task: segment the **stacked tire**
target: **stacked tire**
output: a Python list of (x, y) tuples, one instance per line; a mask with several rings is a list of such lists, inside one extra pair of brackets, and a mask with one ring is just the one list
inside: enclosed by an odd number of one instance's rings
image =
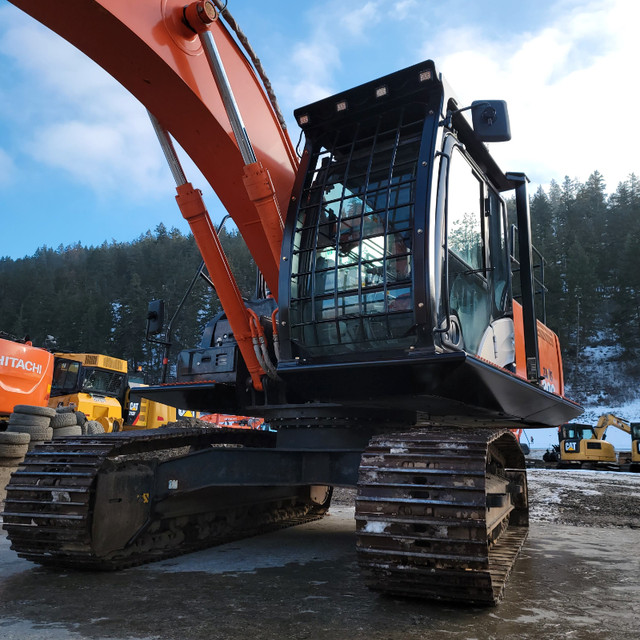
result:
[(81, 425), (86, 421), (86, 417), (83, 412), (75, 411), (73, 407), (60, 407), (55, 410), (55, 414), (51, 420), (51, 426), (53, 430), (53, 438), (72, 436), (78, 436), (83, 435), (83, 430)]
[(30, 435), (26, 433), (4, 431), (6, 432), (0, 432), (0, 467), (9, 467), (16, 468), (23, 460), (28, 450), (30, 439)]
[(27, 434), (29, 437), (28, 446), (28, 450), (32, 449), (37, 445), (52, 439), (53, 431), (50, 425), (52, 419), (56, 413), (55, 409), (47, 407), (43, 407), (27, 405), (16, 405), (13, 412), (10, 417), (7, 429), (5, 433), (12, 433)]
[(74, 407), (69, 406), (65, 407), (57, 407), (56, 414), (51, 421), (51, 426), (53, 429), (53, 438), (84, 435), (93, 435), (106, 432), (103, 427), (98, 421), (89, 421), (83, 412), (75, 410)]
[(87, 421), (84, 427), (84, 431), (83, 432), (87, 435), (95, 435), (105, 433), (105, 429), (101, 423), (97, 421)]

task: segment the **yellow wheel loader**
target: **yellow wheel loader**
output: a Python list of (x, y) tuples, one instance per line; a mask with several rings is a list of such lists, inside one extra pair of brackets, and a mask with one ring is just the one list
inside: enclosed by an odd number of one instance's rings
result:
[(139, 385), (129, 383), (127, 361), (100, 354), (72, 353), (56, 353), (55, 358), (54, 373), (49, 406), (54, 407), (74, 405), (76, 410), (84, 412), (88, 419), (98, 421), (107, 432), (113, 432), (134, 429), (149, 429), (176, 420), (176, 409), (168, 406), (139, 397), (135, 390)]

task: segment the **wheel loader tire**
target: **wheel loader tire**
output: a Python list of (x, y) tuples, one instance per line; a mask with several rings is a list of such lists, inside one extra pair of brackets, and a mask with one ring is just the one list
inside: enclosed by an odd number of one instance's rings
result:
[(29, 434), (31, 441), (35, 440), (40, 441), (50, 440), (53, 436), (53, 429), (50, 427), (44, 427), (33, 425), (11, 425), (10, 423), (8, 431), (13, 432), (19, 432)]
[(55, 415), (56, 411), (54, 408), (46, 407), (42, 407), (30, 405), (16, 405), (14, 408), (14, 413), (26, 414), (51, 418)]
[(51, 420), (50, 426), (55, 429), (58, 429), (62, 427), (66, 427), (74, 425), (77, 425), (77, 419), (75, 413), (57, 413)]
[(20, 425), (26, 425), (37, 426), (42, 428), (46, 428), (50, 426), (51, 418), (45, 416), (17, 413), (13, 412), (9, 419), (9, 428), (13, 425), (19, 426)]
[(29, 443), (28, 447), (28, 451), (31, 451), (37, 446), (44, 443), (44, 440), (33, 440)]
[(2, 443), (0, 446), (0, 457), (5, 458), (12, 458), (23, 457), (27, 452), (29, 443), (19, 444), (8, 444)]
[(0, 432), (0, 444), (25, 445), (29, 443), (30, 439), (29, 434), (20, 432)]
[(87, 421), (87, 419), (86, 414), (81, 411), (75, 411), (74, 414), (76, 417), (76, 424), (80, 426), (84, 425)]
[(74, 425), (61, 427), (54, 430), (53, 435), (54, 438), (69, 436), (78, 436), (82, 435), (82, 430), (80, 426), (76, 424), (72, 424)]
[(105, 432), (104, 427), (97, 421), (88, 421), (86, 424), (86, 429), (87, 435), (94, 435), (99, 434)]

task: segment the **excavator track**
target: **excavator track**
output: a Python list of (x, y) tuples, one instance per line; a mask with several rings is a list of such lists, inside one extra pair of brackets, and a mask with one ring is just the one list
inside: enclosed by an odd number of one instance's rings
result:
[(437, 428), (374, 437), (363, 455), (359, 475), (358, 494), (356, 502), (357, 544), (359, 561), (371, 589), (391, 594), (482, 605), (495, 605), (502, 598), (505, 583), (528, 531), (528, 509), (524, 458), (515, 438), (508, 430)]
[(96, 496), (99, 475), (140, 467), (152, 469), (157, 460), (186, 454), (193, 448), (213, 446), (273, 446), (273, 433), (233, 429), (187, 429), (177, 428), (57, 439), (39, 446), (29, 453), (8, 484), (3, 519), (13, 549), (20, 557), (47, 566), (94, 570), (116, 570), (170, 557), (279, 528), (297, 525), (322, 517), (327, 508), (278, 496), (263, 488), (251, 488), (240, 493), (240, 500), (226, 500), (221, 508), (216, 508), (216, 502), (173, 517), (154, 516), (127, 532), (127, 524), (122, 522), (125, 543), (116, 549), (100, 550)]

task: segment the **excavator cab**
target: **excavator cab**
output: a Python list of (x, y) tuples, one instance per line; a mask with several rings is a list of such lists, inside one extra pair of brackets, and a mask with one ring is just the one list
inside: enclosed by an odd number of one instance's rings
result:
[(561, 425), (559, 432), (559, 441), (564, 452), (569, 454), (573, 454), (580, 451), (580, 442), (583, 440), (592, 440), (592, 445), (596, 443), (597, 439), (595, 432), (592, 426), (583, 424), (571, 423)]
[[(531, 261), (526, 176), (501, 172), (482, 142), (509, 139), (507, 108), (500, 101), (479, 101), (462, 108), (443, 82), (430, 60), (297, 110), (295, 115), (306, 136), (306, 145), (285, 228), (279, 289), (281, 354), (277, 372), (301, 398), (312, 388), (315, 399), (408, 408), (438, 415), (469, 415), (522, 420), (511, 411), (515, 397), (548, 425), (565, 421), (576, 409), (559, 408), (557, 397), (534, 407), (531, 385), (514, 385), (513, 372), (541, 388), (543, 379), (561, 380), (559, 349), (552, 355), (555, 360), (540, 368), (533, 287), (521, 287), (522, 300), (514, 310), (511, 263), (504, 192), (517, 189), (518, 218), (521, 272)], [(466, 118), (471, 110), (478, 132)]]
[[(291, 351), (289, 357), (321, 362), (330, 358), (406, 352), (412, 350), (480, 352), (482, 340), (490, 324), (511, 314), (510, 275), (504, 202), (486, 174), (479, 168), (453, 131), (440, 126), (441, 112), (456, 105), (443, 105), (444, 90), (431, 63), (426, 63), (296, 111), (296, 115), (307, 136), (306, 178), (289, 226), (290, 292), (287, 311)], [(500, 359), (506, 364), (514, 363), (514, 349)]]

